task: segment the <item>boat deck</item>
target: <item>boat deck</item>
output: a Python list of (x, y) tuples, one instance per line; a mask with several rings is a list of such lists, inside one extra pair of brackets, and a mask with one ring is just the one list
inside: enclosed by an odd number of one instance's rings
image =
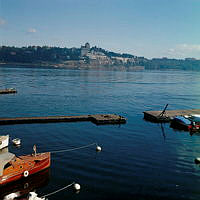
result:
[(166, 110), (163, 115), (159, 115), (163, 112), (161, 111), (146, 111), (142, 112), (144, 113), (144, 119), (149, 121), (156, 122), (169, 122), (175, 117), (181, 115), (181, 116), (186, 115), (200, 114), (200, 109), (193, 109), (191, 110)]
[(65, 122), (74, 122), (89, 121), (95, 123), (96, 125), (111, 124), (122, 124), (126, 123), (126, 118), (123, 117), (119, 115), (111, 114), (98, 114), (94, 115), (89, 115), (71, 116), (56, 116), (38, 117), (26, 117), (8, 118), (0, 118), (0, 125), (17, 124), (36, 123), (46, 123)]

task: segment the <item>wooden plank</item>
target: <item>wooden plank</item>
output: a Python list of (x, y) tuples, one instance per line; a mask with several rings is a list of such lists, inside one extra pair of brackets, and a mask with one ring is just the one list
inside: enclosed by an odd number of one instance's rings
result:
[(142, 112), (144, 113), (144, 119), (149, 120), (147, 121), (160, 122), (167, 122), (171, 121), (174, 117), (182, 115), (181, 116), (187, 115), (200, 114), (200, 109), (192, 109), (190, 110), (166, 110), (164, 114), (162, 115), (164, 116), (160, 116), (160, 113), (162, 113), (162, 111), (146, 111)]

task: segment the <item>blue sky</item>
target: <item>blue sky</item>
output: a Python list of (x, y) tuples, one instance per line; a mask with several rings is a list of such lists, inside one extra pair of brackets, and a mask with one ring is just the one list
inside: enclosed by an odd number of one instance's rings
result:
[(0, 45), (18, 46), (41, 45), (67, 47), (79, 47), (88, 41), (93, 46), (97, 46), (112, 51), (123, 53), (130, 53), (137, 56), (143, 56), (148, 58), (159, 57), (179, 58), (192, 57), (200, 59), (200, 0), (0, 0)]

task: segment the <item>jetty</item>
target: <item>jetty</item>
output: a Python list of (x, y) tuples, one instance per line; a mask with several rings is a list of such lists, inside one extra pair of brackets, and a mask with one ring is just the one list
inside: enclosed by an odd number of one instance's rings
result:
[(174, 117), (179, 116), (190, 115), (199, 114), (200, 116), (200, 109), (183, 110), (168, 110), (164, 109), (163, 111), (146, 111), (142, 112), (144, 113), (144, 119), (149, 121), (156, 122), (170, 122)]
[(97, 125), (112, 124), (122, 124), (126, 123), (126, 118), (119, 115), (113, 114), (97, 114), (93, 115), (89, 115), (71, 116), (56, 116), (38, 117), (25, 117), (7, 118), (0, 118), (0, 125), (6, 125), (19, 124), (38, 123), (47, 123), (66, 122), (77, 122), (88, 121), (92, 122)]
[(13, 88), (8, 88), (6, 89), (0, 89), (0, 94), (6, 94), (17, 93), (17, 90)]

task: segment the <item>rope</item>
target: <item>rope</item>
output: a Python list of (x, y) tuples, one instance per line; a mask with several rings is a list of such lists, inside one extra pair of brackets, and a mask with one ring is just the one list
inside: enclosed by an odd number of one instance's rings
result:
[(62, 188), (48, 194), (41, 197), (42, 198), (46, 198), (46, 197), (57, 193), (65, 189), (66, 189), (76, 183), (74, 182)]
[(88, 145), (87, 145), (75, 148), (68, 149), (64, 150), (52, 151), (50, 152), (53, 153), (58, 153), (65, 152), (72, 151), (80, 149), (86, 148), (90, 146), (96, 145), (97, 147), (97, 143), (93, 143)]

